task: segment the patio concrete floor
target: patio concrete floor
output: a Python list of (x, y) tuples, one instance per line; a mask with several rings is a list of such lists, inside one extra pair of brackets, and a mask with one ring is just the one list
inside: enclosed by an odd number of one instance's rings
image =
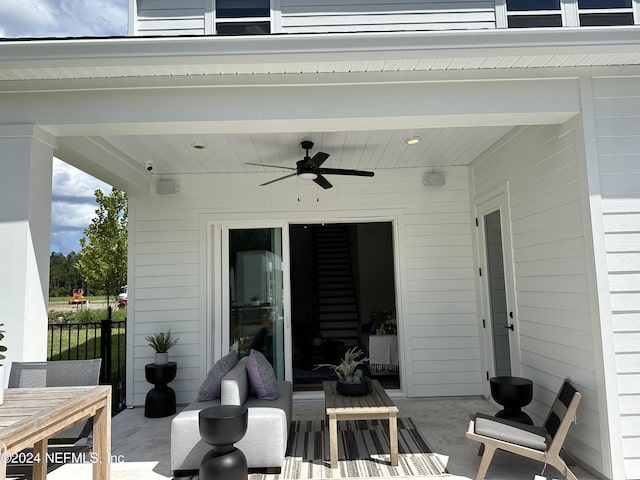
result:
[[(452, 479), (474, 479), (479, 465), (478, 444), (465, 438), (470, 415), (476, 412), (495, 413), (496, 407), (483, 398), (393, 398), (400, 410), (400, 416), (411, 417), (419, 428), (424, 438), (433, 450), (449, 457), (448, 468)], [(170, 417), (151, 419), (144, 417), (144, 407), (129, 408), (112, 419), (112, 452), (114, 460), (111, 479), (154, 480), (171, 479), (170, 462)], [(541, 474), (542, 464), (498, 450), (488, 472), (486, 480), (533, 480), (535, 474)], [(91, 480), (91, 465), (71, 463), (59, 468), (48, 475), (49, 480)], [(311, 419), (324, 417), (322, 400), (294, 399), (294, 419)], [(580, 480), (596, 480), (599, 478), (576, 465), (571, 468)], [(548, 467), (544, 475), (549, 479), (562, 479), (554, 468)]]

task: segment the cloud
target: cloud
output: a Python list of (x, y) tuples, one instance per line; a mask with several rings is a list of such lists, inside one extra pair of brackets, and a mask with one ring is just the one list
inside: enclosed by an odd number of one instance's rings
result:
[(51, 252), (60, 252), (66, 255), (72, 251), (80, 251), (79, 239), (83, 236), (83, 232), (95, 215), (97, 205), (94, 193), (97, 188), (107, 194), (111, 192), (111, 186), (69, 165), (58, 159), (54, 158), (53, 166), (51, 223)]
[[(122, 36), (127, 34), (128, 8), (128, 0), (0, 0), (0, 37), (15, 38), (72, 37), (95, 36)], [(66, 254), (80, 250), (79, 241), (94, 215), (97, 207), (94, 191), (99, 189), (108, 194), (111, 190), (110, 186), (59, 160), (54, 158), (53, 168), (52, 199), (51, 251)]]
[(127, 35), (128, 9), (128, 0), (0, 0), (0, 37), (14, 38), (43, 37), (121, 36)]

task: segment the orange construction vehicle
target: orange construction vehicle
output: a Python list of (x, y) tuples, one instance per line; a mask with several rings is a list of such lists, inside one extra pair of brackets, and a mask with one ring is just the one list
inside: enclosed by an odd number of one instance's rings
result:
[(69, 299), (69, 304), (76, 305), (82, 304), (86, 304), (86, 299), (83, 298), (83, 289), (81, 288), (74, 288), (72, 292), (72, 296), (70, 300)]

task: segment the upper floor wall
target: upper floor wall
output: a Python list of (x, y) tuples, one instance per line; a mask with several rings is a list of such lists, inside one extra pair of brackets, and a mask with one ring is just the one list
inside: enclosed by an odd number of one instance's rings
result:
[(639, 24), (640, 0), (378, 0), (242, 0), (130, 0), (129, 34), (138, 36), (157, 35), (226, 35), (371, 32), (450, 30), (581, 26), (628, 25)]

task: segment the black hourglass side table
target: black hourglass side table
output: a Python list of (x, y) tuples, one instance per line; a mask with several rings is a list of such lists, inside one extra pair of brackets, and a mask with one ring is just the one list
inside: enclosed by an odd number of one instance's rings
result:
[(490, 379), (490, 388), (493, 399), (505, 408), (494, 415), (497, 417), (515, 421), (526, 424), (533, 425), (532, 419), (524, 412), (521, 409), (526, 406), (532, 401), (533, 391), (533, 385), (531, 380), (525, 378), (508, 376), (498, 376)]
[(159, 365), (151, 363), (145, 365), (145, 377), (148, 382), (155, 385), (147, 394), (145, 402), (145, 417), (152, 418), (158, 418), (176, 414), (176, 398), (174, 390), (166, 384), (173, 381), (176, 375), (177, 367), (176, 362), (168, 362), (167, 364)]
[(199, 480), (246, 480), (248, 473), (246, 459), (242, 451), (232, 445), (242, 439), (246, 432), (248, 419), (248, 410), (245, 406), (222, 405), (207, 408), (199, 412), (199, 429), (202, 440), (212, 446), (212, 450), (203, 456), (199, 471)]

